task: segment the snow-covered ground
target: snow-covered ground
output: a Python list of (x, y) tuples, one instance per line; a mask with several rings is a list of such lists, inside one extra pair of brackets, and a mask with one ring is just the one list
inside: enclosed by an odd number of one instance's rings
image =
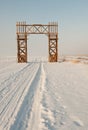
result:
[(67, 57), (63, 59), (58, 60), (60, 61), (56, 63), (50, 63), (43, 59), (37, 60), (39, 59), (33, 60), (32, 60), (28, 63), (24, 63), (20, 64), (16, 63), (16, 59), (14, 58), (1, 58), (0, 61), (0, 130), (88, 130), (88, 57)]

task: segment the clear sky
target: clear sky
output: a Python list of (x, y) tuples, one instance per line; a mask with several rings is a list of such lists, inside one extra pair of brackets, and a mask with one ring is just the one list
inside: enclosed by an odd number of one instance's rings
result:
[[(33, 24), (37, 23), (42, 24), (48, 24), (48, 22), (54, 22), (52, 21), (58, 22), (59, 28), (59, 36), (58, 34), (59, 40), (58, 42), (59, 46), (59, 55), (69, 55), (67, 54), (74, 55), (72, 54), (77, 55), (88, 54), (88, 0), (0, 0), (0, 56), (15, 56), (17, 52), (16, 30), (16, 22), (19, 21), (25, 21), (29, 24)], [(43, 35), (30, 35), (28, 38), (28, 54), (34, 56), (47, 56), (48, 52), (48, 40), (47, 36)]]

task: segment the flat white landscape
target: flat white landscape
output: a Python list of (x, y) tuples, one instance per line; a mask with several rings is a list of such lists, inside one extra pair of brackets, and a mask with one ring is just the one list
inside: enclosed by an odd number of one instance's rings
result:
[(43, 59), (44, 60), (38, 59), (34, 60), (30, 60), (30, 62), (26, 63), (20, 63), (18, 64), (14, 58), (0, 58), (0, 130), (88, 130), (88, 57), (68, 57), (56, 63), (50, 63)]

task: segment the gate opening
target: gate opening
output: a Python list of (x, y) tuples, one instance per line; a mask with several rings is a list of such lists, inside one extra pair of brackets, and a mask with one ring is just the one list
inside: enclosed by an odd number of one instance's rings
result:
[(27, 49), (28, 49), (27, 53), (28, 51), (27, 56), (28, 54), (27, 59), (28, 62), (35, 61), (46, 61), (47, 63), (48, 59), (47, 57), (48, 55), (48, 49), (47, 45), (48, 41), (47, 36), (43, 34), (44, 35), (40, 34), (38, 35), (36, 34), (34, 35), (29, 35), (27, 43)]
[(44, 34), (48, 36), (48, 60), (50, 62), (57, 62), (58, 60), (58, 23), (54, 22), (50, 22), (48, 25), (40, 24), (26, 24), (26, 22), (17, 22), (16, 26), (17, 28), (17, 50), (18, 48), (17, 52), (18, 62), (19, 63), (27, 62), (27, 45), (28, 35), (31, 34)]

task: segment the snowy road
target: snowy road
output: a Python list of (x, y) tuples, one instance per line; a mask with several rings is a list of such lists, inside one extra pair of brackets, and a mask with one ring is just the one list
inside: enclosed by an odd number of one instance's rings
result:
[(52, 63), (44, 62), (40, 61), (42, 62), (32, 62), (25, 64), (9, 63), (9, 62), (5, 64), (0, 64), (0, 130), (87, 130), (88, 128), (88, 66), (87, 64), (79, 63), (64, 62), (58, 63)]

